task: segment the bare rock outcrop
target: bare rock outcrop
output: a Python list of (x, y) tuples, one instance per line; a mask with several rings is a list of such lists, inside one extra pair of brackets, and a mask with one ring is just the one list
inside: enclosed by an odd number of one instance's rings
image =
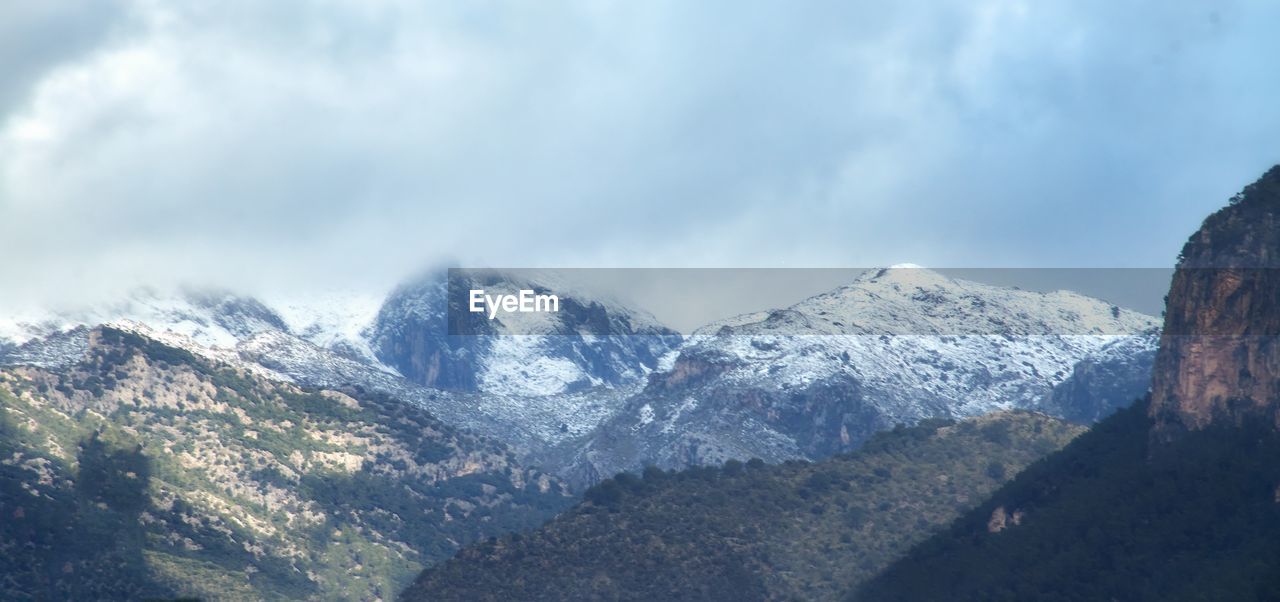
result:
[(1153, 373), (1151, 414), (1155, 421), (1153, 439), (1168, 440), (1184, 430), (1197, 430), (1219, 421), (1239, 422), (1248, 416), (1261, 417), (1280, 426), (1280, 287), (1280, 166), (1276, 166), (1233, 198), (1228, 206), (1210, 216), (1184, 246), (1168, 297), (1164, 332)]

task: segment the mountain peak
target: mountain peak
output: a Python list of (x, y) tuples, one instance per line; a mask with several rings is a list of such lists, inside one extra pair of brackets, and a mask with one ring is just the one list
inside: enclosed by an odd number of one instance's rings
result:
[(855, 281), (875, 281), (887, 277), (900, 277), (923, 276), (942, 277), (942, 275), (935, 271), (920, 265), (912, 263), (900, 263), (885, 267), (870, 269), (859, 276)]
[(846, 286), (841, 290), (860, 289), (872, 289), (883, 286), (916, 288), (945, 287), (955, 285), (955, 280), (937, 271), (913, 263), (900, 263), (886, 267), (869, 269), (858, 276), (853, 282)]
[(1229, 204), (1205, 219), (1200, 229), (1188, 239), (1179, 256), (1179, 268), (1280, 268), (1280, 164), (1269, 170), (1256, 181), (1231, 198)]
[(923, 267), (899, 267), (915, 264), (899, 264), (891, 267), (867, 271), (849, 285), (807, 299), (789, 309), (820, 317), (812, 323), (832, 325), (823, 332), (827, 334), (875, 334), (994, 335), (1137, 334), (1155, 326), (1153, 318), (1131, 311), (1122, 309), (1104, 301), (1067, 291), (1039, 292), (999, 286), (957, 278)]

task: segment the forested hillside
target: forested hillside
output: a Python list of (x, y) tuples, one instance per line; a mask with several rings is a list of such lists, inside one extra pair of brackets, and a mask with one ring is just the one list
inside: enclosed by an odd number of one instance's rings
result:
[(1083, 429), (1039, 414), (1014, 411), (957, 423), (934, 421), (877, 435), (860, 451), (816, 463), (794, 462), (771, 466), (757, 460), (668, 473), (651, 467), (640, 476), (622, 474), (590, 489), (584, 502), (536, 531), (499, 538), (466, 548), (455, 558), (425, 572), (405, 595), (406, 600), (711, 599), (739, 600), (769, 598), (832, 599), (878, 571), (913, 544), (975, 504), (1028, 463), (1060, 447)]
[(211, 599), (390, 599), (426, 564), (449, 556), (461, 545), (509, 530), (535, 527), (570, 502), (557, 480), (519, 466), (503, 445), (451, 429), (425, 412), (396, 400), (354, 391), (312, 391), (262, 378), (241, 368), (219, 364), (124, 331), (106, 328), (93, 332), (89, 353), (73, 369), (57, 372), (21, 366), (0, 373), (0, 599), (136, 599), (140, 597), (185, 595)]
[(1280, 600), (1280, 474), (1280, 437), (1265, 423), (1255, 422), (1240, 428), (1222, 425), (1188, 434), (1171, 447), (1150, 455), (1146, 403), (1140, 403), (1103, 421), (1060, 452), (1033, 465), (979, 507), (967, 513), (948, 530), (928, 540), (855, 594), (853, 599), (870, 601), (961, 600)]

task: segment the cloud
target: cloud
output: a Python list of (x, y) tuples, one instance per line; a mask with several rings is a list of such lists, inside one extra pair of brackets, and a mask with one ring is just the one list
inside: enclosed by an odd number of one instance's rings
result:
[[(0, 276), (14, 293), (85, 294), (146, 282), (197, 281), (257, 289), (384, 286), (430, 262), (451, 258), (468, 265), (849, 266), (913, 261), (930, 265), (1167, 265), (1199, 219), (1276, 160), (1280, 118), (1270, 106), (1280, 87), (1264, 62), (1280, 49), (1267, 27), (1278, 11), (1264, 3), (988, 2), (822, 3), (683, 3), (155, 2), (138, 0), (67, 17), (15, 15), (72, 33), (68, 36), (28, 35), (4, 51), (6, 72), (21, 74), (0, 90)], [(0, 22), (13, 23), (16, 9), (0, 7)]]
[(104, 42), (112, 32), (124, 25), (119, 18), (123, 16), (120, 4), (113, 0), (70, 0), (65, 2), (10, 3), (0, 9), (3, 18), (0, 22), (0, 73), (6, 74), (0, 81), (0, 115), (9, 112), (26, 100), (31, 88), (48, 69), (86, 53)]

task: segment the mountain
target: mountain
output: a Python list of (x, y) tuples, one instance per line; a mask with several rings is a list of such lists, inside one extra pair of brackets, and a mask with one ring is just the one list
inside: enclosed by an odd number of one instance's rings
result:
[(448, 423), (509, 443), (519, 454), (530, 454), (591, 431), (643, 385), (645, 376), (682, 339), (643, 311), (579, 290), (549, 276), (533, 279), (538, 274), (484, 272), (468, 283), (498, 292), (528, 288), (561, 296), (561, 312), (516, 323), (482, 320), (476, 336), (451, 336), (447, 327), (446, 279), (441, 273), (400, 287), (386, 298), (348, 293), (261, 300), (221, 291), (186, 289), (168, 293), (143, 288), (117, 302), (70, 310), (9, 313), (0, 318), (0, 365), (32, 365), (56, 368), (76, 363), (85, 350), (89, 328), (110, 325), (141, 332), (202, 357), (214, 357), (273, 378), (311, 387), (357, 387), (415, 404)]
[(1280, 486), (1280, 431), (1277, 426), (1275, 327), (1280, 317), (1273, 263), (1280, 248), (1280, 167), (1274, 168), (1204, 222), (1185, 247), (1171, 286), (1150, 398), (1105, 420), (1061, 451), (1032, 466), (982, 504), (853, 593), (857, 600), (950, 600), (1280, 600)]
[[(923, 268), (901, 267), (870, 272), (852, 284), (781, 310), (737, 317), (709, 325), (685, 340), (643, 311), (575, 287), (561, 275), (529, 271), (440, 271), (400, 287), (386, 298), (348, 294), (261, 300), (222, 292), (183, 290), (168, 295), (142, 289), (120, 302), (87, 309), (20, 316), (0, 322), (1, 365), (67, 366), (84, 354), (90, 327), (113, 324), (273, 379), (316, 388), (356, 388), (411, 403), (451, 425), (502, 441), (526, 461), (547, 467), (579, 487), (650, 462), (666, 469), (757, 457), (773, 462), (802, 458), (815, 459), (856, 448), (870, 433), (929, 417), (967, 417), (1001, 409), (1029, 408), (1086, 422), (1104, 415), (1123, 400), (1142, 395), (1154, 338), (1154, 319), (1069, 292), (1035, 293), (951, 279)], [(451, 287), (500, 293), (527, 289), (559, 295), (561, 312), (488, 319), (457, 306), (465, 297), (447, 294)], [(450, 319), (464, 322), (466, 335), (450, 334)]]
[(286, 333), (262, 332), (237, 345), (235, 355), (239, 361), (306, 386), (327, 388), (354, 387), (386, 395), (423, 408), (448, 424), (502, 441), (523, 457), (586, 433), (615, 411), (636, 388), (634, 384), (615, 387), (601, 385), (584, 390), (551, 395), (525, 395), (443, 390), (416, 384), (379, 364), (375, 365), (341, 356)]
[(833, 599), (876, 572), (918, 540), (973, 505), (1026, 464), (1066, 443), (1084, 428), (1038, 414), (1003, 412), (957, 423), (934, 421), (877, 434), (859, 451), (817, 463), (795, 462), (769, 466), (758, 460), (668, 473), (651, 467), (640, 477), (622, 474), (587, 491), (585, 501), (536, 531), (510, 535), (469, 547), (447, 562), (428, 569), (402, 597), (406, 600), (502, 600)]
[(1107, 343), (1078, 362), (1067, 379), (1055, 386), (1050, 394), (1042, 399), (1035, 409), (1039, 411), (1081, 424), (1092, 424), (1129, 405), (1136, 399), (1145, 397), (1150, 388), (1153, 366), (1159, 339), (1158, 330), (1153, 330), (1141, 335), (1121, 338)]
[[(89, 327), (117, 323), (145, 325), (156, 332), (180, 335), (194, 344), (207, 348), (234, 349), (238, 343), (261, 332), (286, 332), (342, 355), (358, 359), (373, 360), (373, 354), (359, 332), (376, 313), (377, 299), (357, 294), (325, 294), (294, 300), (282, 300), (272, 307), (255, 298), (220, 290), (187, 288), (171, 291), (142, 288), (116, 301), (68, 309), (13, 312), (0, 317), (0, 338), (15, 347), (65, 333), (81, 326)], [(75, 361), (79, 355), (71, 354), (63, 360)]]
[[(442, 389), (518, 395), (552, 395), (580, 391), (603, 385), (614, 386), (637, 382), (657, 366), (659, 358), (679, 344), (681, 338), (647, 313), (580, 292), (554, 279), (550, 285), (530, 277), (537, 274), (469, 271), (444, 277), (436, 274), (398, 288), (384, 302), (369, 336), (379, 358), (415, 383)], [(523, 290), (557, 294), (561, 306), (556, 313), (514, 314), (491, 320), (464, 310), (462, 296), (448, 294), (452, 290), (482, 289), (492, 294), (511, 294)], [(469, 323), (466, 336), (450, 332), (450, 318)]]
[(457, 430), (411, 403), (360, 389), (307, 389), (269, 378), (267, 371), (170, 346), (133, 331), (101, 326), (84, 332), (85, 349), (79, 360), (60, 369), (24, 365), (0, 370), (0, 576), (0, 599), (135, 599), (151, 596), (194, 596), (206, 599), (388, 599), (425, 565), (450, 556), (460, 546), (501, 533), (538, 525), (571, 502), (564, 487), (552, 476), (524, 467), (502, 443)]
[(574, 482), (590, 483), (623, 470), (636, 470), (649, 463), (666, 469), (759, 457), (768, 462), (819, 458), (854, 449), (875, 432), (933, 417), (964, 418), (1002, 410), (1040, 407), (1042, 400), (1071, 377), (1080, 361), (1125, 356), (1115, 369), (1132, 368), (1138, 376), (1109, 379), (1104, 392), (1111, 400), (1097, 401), (1086, 384), (1074, 408), (1047, 404), (1044, 408), (1087, 420), (1111, 410), (1118, 392), (1130, 400), (1146, 392), (1143, 361), (1125, 354), (1143, 355), (1154, 345), (1155, 319), (1099, 300), (1064, 291), (1044, 293), (998, 287), (952, 278), (913, 265), (870, 271), (848, 285), (781, 310), (736, 317), (701, 329), (681, 349), (669, 368), (651, 374), (644, 389), (575, 449), (562, 451), (562, 474)]

